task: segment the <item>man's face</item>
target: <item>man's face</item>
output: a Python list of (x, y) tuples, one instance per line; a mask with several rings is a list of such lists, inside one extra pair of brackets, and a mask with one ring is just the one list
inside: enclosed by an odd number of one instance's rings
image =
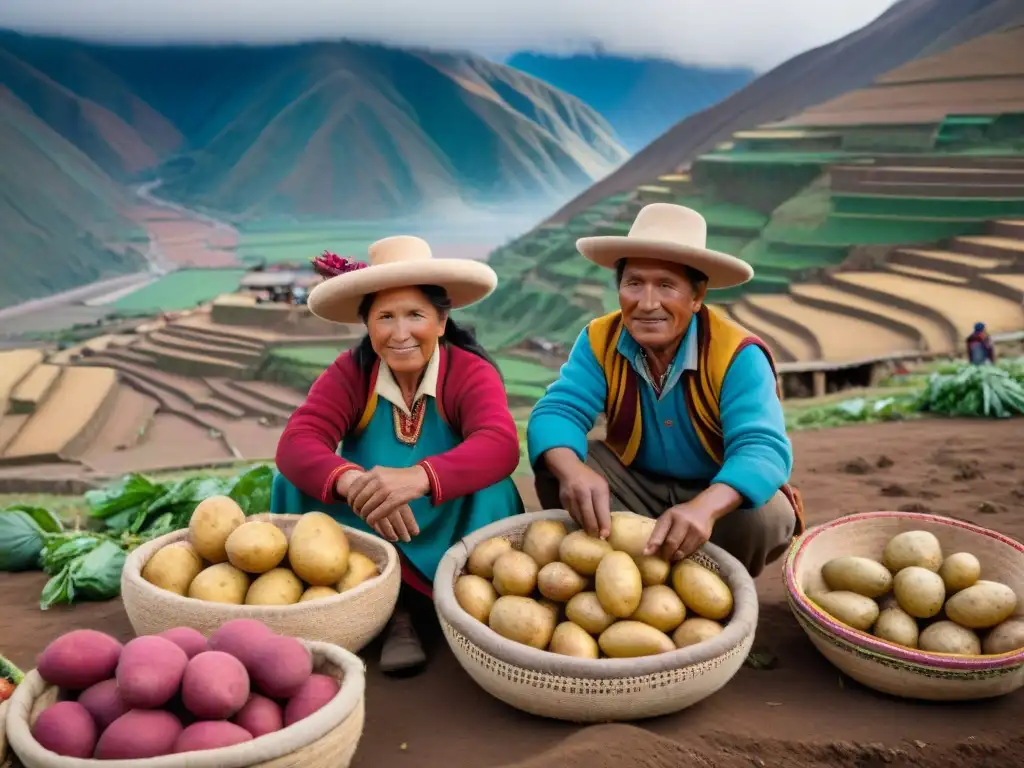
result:
[(683, 267), (662, 261), (647, 259), (630, 259), (625, 266), (618, 289), (619, 300), (624, 322), (629, 332), (641, 346), (653, 350), (668, 348), (679, 342), (686, 330), (694, 313), (700, 310), (706, 291), (706, 283), (695, 288), (688, 278)]

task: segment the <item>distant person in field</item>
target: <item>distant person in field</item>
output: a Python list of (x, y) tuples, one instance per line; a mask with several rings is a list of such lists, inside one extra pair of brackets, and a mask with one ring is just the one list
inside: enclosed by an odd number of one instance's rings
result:
[[(731, 553), (755, 576), (782, 554), (803, 525), (799, 495), (787, 485), (793, 463), (771, 354), (763, 342), (704, 303), (707, 289), (741, 285), (753, 276), (749, 264), (735, 257), (706, 249), (706, 222), (695, 210), (659, 202), (642, 208), (626, 237), (590, 237), (577, 240), (578, 250), (591, 261), (614, 272), (621, 309), (590, 322), (577, 339), (558, 378), (534, 407), (528, 426), (528, 447), (541, 506), (566, 509), (591, 535), (608, 536), (611, 510), (627, 510), (658, 519), (645, 551), (672, 561), (687, 557), (709, 540)], [(587, 440), (601, 413), (608, 420), (605, 440)]]
[(434, 574), (444, 553), (467, 534), (497, 520), (523, 512), (523, 503), (511, 478), (520, 458), (519, 438), (498, 369), (471, 332), (457, 325), (450, 312), (481, 300), (494, 290), (498, 278), (490, 267), (477, 261), (433, 258), (428, 244), (417, 237), (397, 236), (370, 245), (368, 264), (326, 254), (313, 262), (318, 272), (328, 278), (309, 293), (308, 305), (314, 314), (332, 322), (365, 324), (367, 333), (355, 348), (342, 354), (314, 383), (305, 402), (292, 415), (278, 443), (272, 510), (276, 513), (326, 512), (346, 526), (377, 534), (396, 544), (403, 560), (403, 592), (382, 647), (381, 668), (387, 674), (411, 674), (428, 661), (416, 625), (435, 620), (431, 599)]
[(973, 331), (966, 339), (967, 358), (972, 365), (981, 365), (995, 362), (995, 351), (993, 342), (987, 331), (984, 323), (976, 322)]

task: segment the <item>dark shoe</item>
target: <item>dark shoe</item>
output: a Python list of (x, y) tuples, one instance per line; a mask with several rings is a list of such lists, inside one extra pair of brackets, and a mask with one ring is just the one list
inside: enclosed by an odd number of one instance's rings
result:
[(400, 610), (395, 612), (387, 628), (381, 653), (380, 668), (383, 673), (390, 676), (401, 677), (411, 676), (419, 673), (425, 667), (427, 658), (410, 616), (407, 612)]

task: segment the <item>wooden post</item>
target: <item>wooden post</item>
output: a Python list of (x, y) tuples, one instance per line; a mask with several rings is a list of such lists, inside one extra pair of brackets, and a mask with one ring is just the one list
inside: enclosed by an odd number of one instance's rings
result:
[(814, 397), (821, 397), (825, 395), (827, 391), (827, 386), (826, 371), (813, 371), (813, 387)]

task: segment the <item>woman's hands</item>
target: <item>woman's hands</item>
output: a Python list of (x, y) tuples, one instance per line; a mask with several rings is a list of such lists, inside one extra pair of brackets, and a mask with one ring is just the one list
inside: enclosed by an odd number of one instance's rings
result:
[(420, 530), (408, 503), (429, 493), (430, 485), (426, 472), (420, 465), (407, 468), (376, 467), (368, 471), (351, 470), (340, 476), (337, 487), (338, 493), (346, 498), (353, 511), (382, 536), (392, 541), (401, 540), (408, 543)]

